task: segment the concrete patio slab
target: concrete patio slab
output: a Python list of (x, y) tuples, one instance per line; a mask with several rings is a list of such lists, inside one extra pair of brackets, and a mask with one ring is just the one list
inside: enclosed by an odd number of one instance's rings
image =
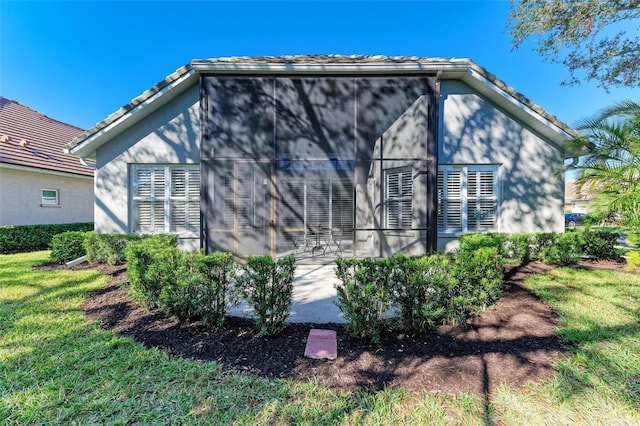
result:
[[(329, 264), (298, 264), (295, 273), (291, 311), (287, 321), (293, 323), (312, 323), (316, 324), (337, 323), (345, 323), (342, 313), (335, 304), (337, 293), (334, 286), (339, 282), (335, 274), (333, 262)], [(244, 303), (227, 311), (229, 315), (252, 318), (253, 308), (246, 303)]]

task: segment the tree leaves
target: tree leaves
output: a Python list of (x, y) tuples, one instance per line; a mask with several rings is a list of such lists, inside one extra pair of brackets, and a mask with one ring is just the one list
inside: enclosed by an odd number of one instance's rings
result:
[(510, 34), (514, 48), (518, 48), (530, 37), (538, 45), (533, 49), (553, 62), (559, 62), (566, 66), (570, 73), (570, 77), (564, 84), (577, 84), (581, 79), (598, 81), (599, 86), (606, 89), (615, 86), (640, 87), (640, 41), (638, 19), (640, 15), (640, 0), (586, 0), (578, 1), (556, 0), (513, 0), (507, 29)]

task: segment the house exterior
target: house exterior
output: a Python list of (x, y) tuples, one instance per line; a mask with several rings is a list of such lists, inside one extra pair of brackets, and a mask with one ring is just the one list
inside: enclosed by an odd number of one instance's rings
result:
[(0, 97), (0, 225), (21, 225), (93, 222), (93, 169), (80, 163), (77, 157), (62, 151), (66, 145), (84, 130), (48, 117), (30, 108), (10, 99)]
[(173, 232), (180, 235), (182, 247), (212, 251), (230, 251), (238, 255), (294, 253), (318, 259), (329, 255), (378, 257), (399, 253), (417, 254), (454, 248), (461, 232), (506, 232), (563, 231), (564, 181), (556, 172), (563, 168), (564, 142), (576, 132), (469, 59), (454, 59), (332, 55), (209, 59), (190, 62), (70, 143), (67, 152), (96, 162), (95, 223), (97, 232)]

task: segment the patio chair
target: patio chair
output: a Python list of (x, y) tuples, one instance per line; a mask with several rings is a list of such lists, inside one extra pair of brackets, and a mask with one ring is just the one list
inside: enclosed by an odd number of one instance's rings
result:
[(293, 235), (292, 241), (294, 248), (294, 253), (298, 253), (301, 246), (303, 249), (303, 253), (309, 250), (311, 246), (311, 244), (310, 240), (307, 236), (307, 234), (303, 232), (295, 235)]
[(330, 253), (334, 253), (334, 249), (336, 250), (335, 253), (343, 253), (341, 246), (343, 235), (343, 231), (330, 231), (326, 240), (326, 244), (323, 251), (323, 256), (328, 249)]

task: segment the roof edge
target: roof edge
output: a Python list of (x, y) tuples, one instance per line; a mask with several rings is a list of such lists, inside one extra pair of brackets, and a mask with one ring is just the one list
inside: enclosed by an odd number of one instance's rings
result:
[[(121, 124), (126, 121), (137, 112), (145, 109), (157, 99), (161, 97), (168, 92), (182, 85), (196, 74), (190, 64), (179, 68), (173, 73), (123, 106), (103, 120), (76, 137), (65, 147), (64, 152), (83, 157), (87, 157), (99, 147), (105, 134), (112, 131)], [(121, 128), (115, 133), (117, 134), (125, 129)], [(147, 111), (147, 115), (154, 111)], [(154, 110), (161, 106), (158, 105)]]
[[(93, 127), (75, 138), (64, 148), (66, 152), (82, 157), (94, 155), (96, 150), (110, 138), (152, 113), (181, 92), (174, 92), (200, 74), (335, 74), (410, 74), (441, 73), (441, 79), (480, 83), (470, 86), (488, 88), (483, 95), (492, 94), (490, 98), (508, 111), (522, 118), (522, 114), (527, 114), (552, 131), (545, 131), (541, 128), (544, 135), (560, 145), (565, 140), (579, 135), (576, 131), (485, 69), (469, 59), (453, 58), (430, 58), (353, 55), (305, 55), (303, 56), (281, 56), (196, 59), (180, 68)], [(171, 92), (173, 96), (164, 96)]]

